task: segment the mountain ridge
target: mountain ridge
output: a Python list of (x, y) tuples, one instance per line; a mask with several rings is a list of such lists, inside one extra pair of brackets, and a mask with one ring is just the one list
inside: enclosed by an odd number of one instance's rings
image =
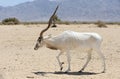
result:
[(60, 6), (57, 13), (59, 18), (62, 20), (73, 21), (92, 21), (101, 20), (103, 21), (120, 22), (120, 1), (118, 0), (91, 0), (65, 0), (59, 1), (51, 0), (53, 1), (47, 0), (35, 0), (33, 1), (27, 2), (19, 4), (14, 6), (6, 7), (1, 7), (0, 5), (0, 20), (4, 19), (5, 18), (11, 17), (15, 17), (19, 19), (21, 21), (48, 21), (49, 18), (57, 5), (60, 4)]

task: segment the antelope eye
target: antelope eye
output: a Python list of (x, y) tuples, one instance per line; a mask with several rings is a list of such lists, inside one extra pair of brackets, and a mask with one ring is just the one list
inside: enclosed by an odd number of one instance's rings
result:
[(38, 39), (39, 43), (41, 40), (39, 37)]
[(41, 42), (42, 38), (40, 37), (39, 36), (38, 41)]

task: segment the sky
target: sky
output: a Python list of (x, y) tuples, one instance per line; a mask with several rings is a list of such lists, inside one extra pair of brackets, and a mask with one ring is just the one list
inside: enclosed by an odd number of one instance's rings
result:
[(0, 6), (7, 7), (8, 6), (12, 6), (22, 3), (29, 1), (34, 1), (32, 0), (0, 0)]

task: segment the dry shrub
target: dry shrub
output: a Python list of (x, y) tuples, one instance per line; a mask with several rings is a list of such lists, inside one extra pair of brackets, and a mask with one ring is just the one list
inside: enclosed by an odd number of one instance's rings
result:
[(53, 24), (52, 27), (53, 28), (57, 27), (57, 25), (55, 24)]
[(98, 21), (95, 23), (97, 26), (98, 27), (103, 28), (101, 27), (107, 28), (106, 24), (104, 23), (106, 22)]
[(7, 18), (3, 20), (2, 19), (2, 24), (7, 25), (13, 25), (20, 24), (20, 21), (16, 18)]

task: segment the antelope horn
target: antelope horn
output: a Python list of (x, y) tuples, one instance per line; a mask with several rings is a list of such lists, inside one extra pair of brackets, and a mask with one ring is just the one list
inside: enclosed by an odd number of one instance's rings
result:
[(59, 5), (58, 5), (55, 10), (53, 14), (52, 15), (49, 20), (48, 25), (46, 28), (41, 31), (40, 36), (42, 39), (43, 37), (43, 33), (49, 29), (52, 23), (53, 18), (56, 13), (58, 9)]

